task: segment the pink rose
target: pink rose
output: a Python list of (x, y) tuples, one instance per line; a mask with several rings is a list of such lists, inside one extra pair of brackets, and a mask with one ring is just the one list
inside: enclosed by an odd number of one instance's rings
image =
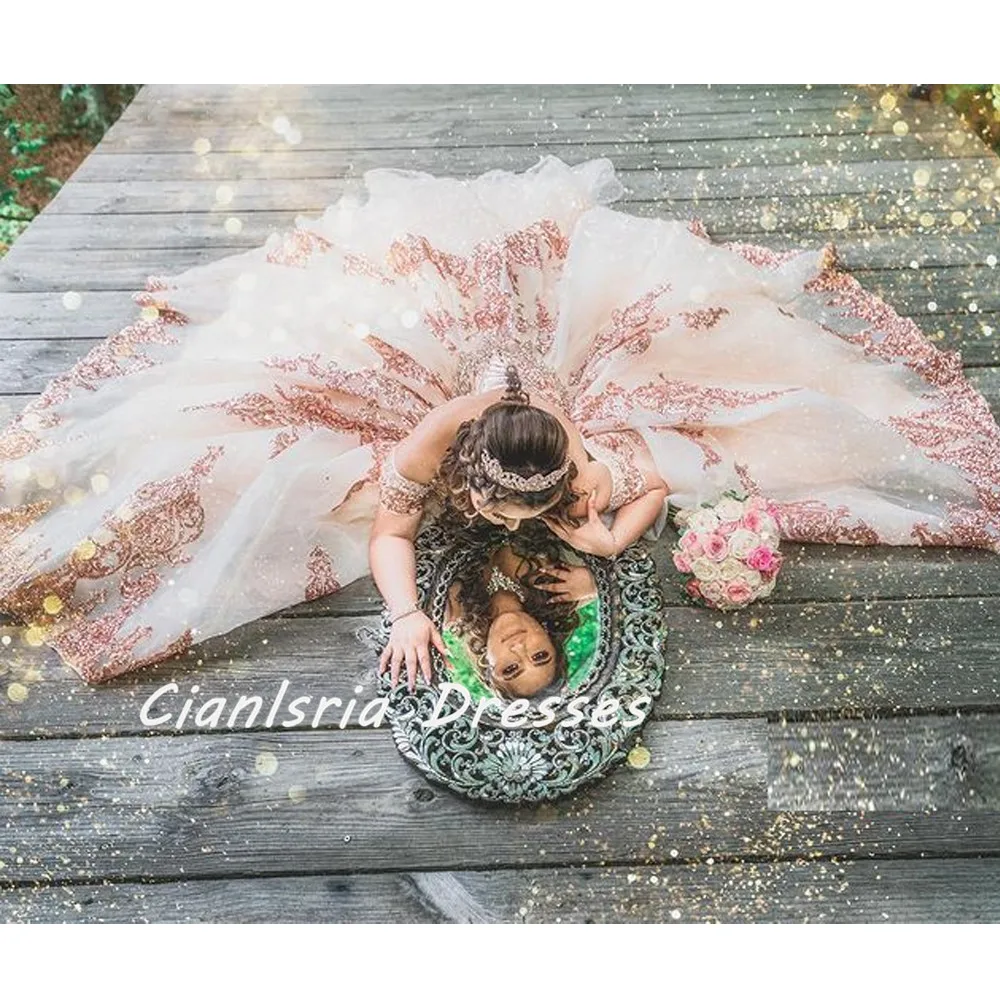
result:
[(743, 579), (734, 579), (728, 583), (727, 587), (726, 596), (731, 603), (738, 604), (748, 603), (752, 599), (753, 594), (748, 584)]
[(693, 530), (689, 530), (682, 535), (680, 539), (680, 546), (691, 559), (697, 558), (703, 554), (702, 538), (701, 534)]
[(714, 531), (709, 533), (704, 542), (704, 553), (707, 558), (713, 561), (718, 562), (722, 561), (729, 553), (729, 545), (727, 539), (722, 535)]
[(690, 559), (686, 553), (678, 551), (673, 552), (673, 561), (676, 568), (683, 573), (688, 573), (692, 572), (692, 567)]
[(749, 553), (746, 559), (747, 565), (763, 573), (775, 573), (780, 566), (784, 558), (777, 552), (766, 546), (758, 546)]
[(721, 523), (716, 530), (719, 535), (728, 536), (740, 526), (740, 520), (735, 521), (728, 521)]
[(685, 589), (689, 596), (693, 598), (699, 598), (702, 596), (699, 581), (696, 579), (692, 579), (687, 582)]
[(753, 533), (759, 533), (763, 526), (762, 512), (757, 509), (750, 509), (745, 512), (741, 519), (742, 526)]

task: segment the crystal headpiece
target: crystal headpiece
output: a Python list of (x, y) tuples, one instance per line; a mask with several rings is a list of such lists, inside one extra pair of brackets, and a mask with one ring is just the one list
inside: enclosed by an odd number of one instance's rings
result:
[(553, 485), (563, 477), (569, 468), (570, 461), (568, 457), (561, 466), (551, 472), (543, 474), (539, 473), (526, 477), (504, 470), (500, 463), (484, 448), (481, 455), (483, 467), (487, 474), (494, 482), (514, 490), (522, 492), (532, 492), (547, 488)]

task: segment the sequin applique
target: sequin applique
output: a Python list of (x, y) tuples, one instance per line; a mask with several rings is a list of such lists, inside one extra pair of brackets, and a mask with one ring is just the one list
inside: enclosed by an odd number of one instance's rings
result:
[(456, 395), (471, 394), (487, 390), (485, 386), (492, 387), (494, 382), (505, 383), (494, 377), (511, 363), (516, 368), (524, 389), (531, 395), (534, 391), (566, 411), (570, 408), (571, 400), (568, 389), (556, 371), (545, 362), (536, 347), (511, 338), (507, 333), (502, 336), (482, 336), (476, 346), (464, 353), (459, 360), (453, 382)]
[(395, 464), (394, 449), (387, 454), (383, 463), (379, 483), (380, 503), (388, 510), (397, 514), (408, 515), (422, 511), (427, 495), (432, 491), (432, 485), (415, 482), (400, 474)]
[(307, 581), (304, 594), (304, 600), (311, 601), (341, 589), (341, 585), (336, 574), (331, 557), (322, 546), (316, 545), (309, 553), (307, 568)]
[(589, 454), (608, 468), (611, 477), (612, 487), (607, 510), (615, 510), (645, 494), (647, 489), (644, 475), (634, 463), (626, 460), (614, 451), (589, 438), (584, 438), (584, 446)]

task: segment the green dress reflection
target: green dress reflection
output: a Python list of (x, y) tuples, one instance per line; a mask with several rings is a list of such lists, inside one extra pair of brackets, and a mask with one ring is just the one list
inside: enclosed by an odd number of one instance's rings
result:
[[(599, 627), (598, 614), (598, 600), (597, 595), (577, 606), (580, 623), (569, 636), (565, 644), (567, 659), (567, 686), (570, 691), (576, 690), (589, 674), (597, 644)], [(474, 662), (462, 638), (453, 631), (449, 623), (442, 628), (442, 638), (449, 652), (449, 679), (464, 686), (475, 700), (497, 696), (482, 680)]]

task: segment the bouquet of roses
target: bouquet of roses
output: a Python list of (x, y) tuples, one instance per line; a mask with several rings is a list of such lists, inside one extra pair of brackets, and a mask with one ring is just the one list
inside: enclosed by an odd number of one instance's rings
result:
[(686, 592), (693, 598), (719, 610), (736, 610), (772, 592), (783, 557), (778, 550), (780, 538), (777, 506), (761, 497), (750, 497), (727, 489), (715, 503), (705, 503), (693, 510), (681, 510), (674, 520), (682, 528), (678, 543), (672, 550), (674, 564), (679, 571), (690, 576), (685, 585)]

